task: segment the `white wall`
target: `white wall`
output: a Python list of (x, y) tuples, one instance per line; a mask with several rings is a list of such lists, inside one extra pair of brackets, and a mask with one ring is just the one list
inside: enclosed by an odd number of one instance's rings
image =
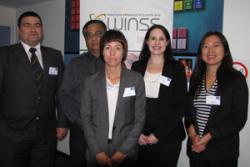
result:
[[(239, 61), (245, 64), (249, 71), (250, 69), (250, 51), (249, 47), (250, 43), (250, 29), (249, 31), (250, 23), (250, 14), (249, 10), (250, 2), (249, 0), (224, 0), (224, 15), (223, 28), (223, 32), (229, 42), (231, 53), (233, 57), (234, 61)], [(240, 148), (239, 167), (246, 167), (250, 165), (250, 145), (249, 141), (250, 137), (250, 120), (248, 120), (244, 128), (240, 134)], [(186, 140), (184, 144), (183, 142), (183, 147), (179, 161), (178, 167), (189, 167), (189, 162), (186, 155)], [(250, 76), (248, 74), (247, 82), (250, 87)]]
[[(224, 0), (224, 20), (223, 31), (229, 42), (230, 47), (234, 60), (239, 61), (245, 64), (249, 71), (250, 69), (250, 46), (249, 48), (250, 40), (250, 29), (249, 31), (250, 23), (250, 14), (249, 10), (250, 2), (249, 0)], [(241, 139), (240, 142), (240, 148), (239, 167), (245, 167), (250, 165), (250, 146), (249, 142), (250, 136), (250, 121), (248, 118), (246, 125), (240, 134)], [(250, 86), (250, 76), (248, 74), (247, 80), (249, 88)], [(248, 112), (250, 109), (248, 106)]]
[(15, 39), (16, 33), (16, 10), (12, 8), (5, 7), (1, 7), (0, 5), (0, 25), (3, 26), (9, 26), (11, 29), (11, 41), (9, 42), (14, 43), (16, 42), (16, 37)]

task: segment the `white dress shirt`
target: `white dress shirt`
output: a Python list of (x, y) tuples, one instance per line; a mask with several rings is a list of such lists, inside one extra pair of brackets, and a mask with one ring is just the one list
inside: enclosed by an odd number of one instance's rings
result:
[[(40, 44), (40, 42), (37, 46), (36, 44), (36, 47), (33, 48), (36, 48), (36, 52), (35, 53), (42, 68), (43, 70), (43, 62), (41, 53)], [(29, 59), (31, 62), (31, 52), (29, 50), (31, 47), (22, 41), (21, 40), (21, 44), (22, 44)]]
[(107, 96), (108, 105), (109, 121), (109, 128), (108, 139), (112, 139), (113, 127), (115, 117), (115, 113), (116, 109), (118, 96), (119, 88), (119, 83), (115, 84), (112, 84), (110, 80), (107, 78), (106, 79)]
[(161, 76), (161, 72), (157, 73), (151, 73), (147, 71), (146, 70), (144, 77), (145, 87), (146, 97), (153, 98), (158, 98), (159, 94), (160, 85), (159, 78)]

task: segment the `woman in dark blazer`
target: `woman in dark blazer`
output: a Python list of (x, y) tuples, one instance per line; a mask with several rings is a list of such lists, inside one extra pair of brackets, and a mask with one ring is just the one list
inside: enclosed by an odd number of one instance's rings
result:
[(191, 78), (189, 97), (188, 110), (185, 121), (189, 137), (187, 150), (190, 160), (190, 167), (219, 167), (223, 166), (232, 167), (237, 167), (237, 161), (239, 154), (239, 132), (244, 126), (247, 119), (248, 95), (248, 89), (245, 78), (242, 74), (234, 69), (232, 65), (233, 62), (228, 43), (224, 35), (219, 32), (209, 32), (204, 35), (199, 47), (196, 66)]
[(182, 120), (185, 108), (186, 96), (186, 80), (184, 68), (180, 63), (174, 60), (171, 49), (171, 44), (169, 32), (161, 25), (153, 25), (147, 32), (144, 41), (142, 50), (138, 61), (132, 65), (132, 70), (139, 72), (144, 76), (146, 91), (146, 119), (143, 131), (141, 134), (138, 142), (139, 144), (138, 160), (139, 166), (154, 166), (161, 167), (159, 166), (176, 167), (183, 139), (185, 138), (185, 134)]

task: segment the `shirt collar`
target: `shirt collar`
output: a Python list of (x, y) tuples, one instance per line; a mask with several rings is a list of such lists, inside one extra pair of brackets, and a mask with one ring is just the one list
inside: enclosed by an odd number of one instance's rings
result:
[[(21, 43), (24, 48), (26, 53), (29, 54), (29, 50), (31, 47), (27, 44), (22, 41), (21, 42)], [(34, 47), (32, 48), (36, 48), (39, 53), (40, 51), (40, 43), (39, 43)]]

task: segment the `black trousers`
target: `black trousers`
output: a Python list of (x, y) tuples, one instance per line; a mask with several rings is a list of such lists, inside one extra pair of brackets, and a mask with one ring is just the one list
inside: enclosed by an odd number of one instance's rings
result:
[(224, 167), (222, 166), (229, 167), (237, 167), (238, 165), (238, 161), (237, 157), (236, 159), (232, 159), (216, 160), (204, 160), (206, 161), (196, 159), (191, 157), (190, 160), (190, 167)]
[[(136, 162), (134, 160), (128, 159), (125, 158), (122, 163), (114, 167), (137, 167)], [(87, 167), (104, 167), (102, 166), (97, 164), (96, 160), (93, 158), (90, 160), (90, 158), (87, 162)], [(145, 167), (147, 167), (146, 165)]]
[[(25, 130), (25, 136), (22, 141), (14, 142), (5, 138), (3, 133), (0, 136), (0, 166), (3, 167), (54, 167), (55, 162), (56, 144), (56, 136), (55, 137), (55, 138), (48, 141), (48, 140), (45, 135), (43, 129), (42, 130), (38, 121), (36, 123), (36, 121), (31, 123), (31, 124), (27, 130)], [(55, 136), (56, 132), (55, 130)]]
[(83, 131), (82, 130), (78, 125), (74, 124), (72, 124), (70, 130), (70, 150), (71, 160), (73, 167), (86, 167), (86, 151), (87, 147), (86, 142)]
[(138, 166), (141, 167), (147, 167), (145, 166), (152, 167), (176, 167), (180, 153), (181, 149), (181, 143), (177, 144), (160, 146), (161, 145), (153, 145), (141, 146), (139, 147), (138, 156)]

